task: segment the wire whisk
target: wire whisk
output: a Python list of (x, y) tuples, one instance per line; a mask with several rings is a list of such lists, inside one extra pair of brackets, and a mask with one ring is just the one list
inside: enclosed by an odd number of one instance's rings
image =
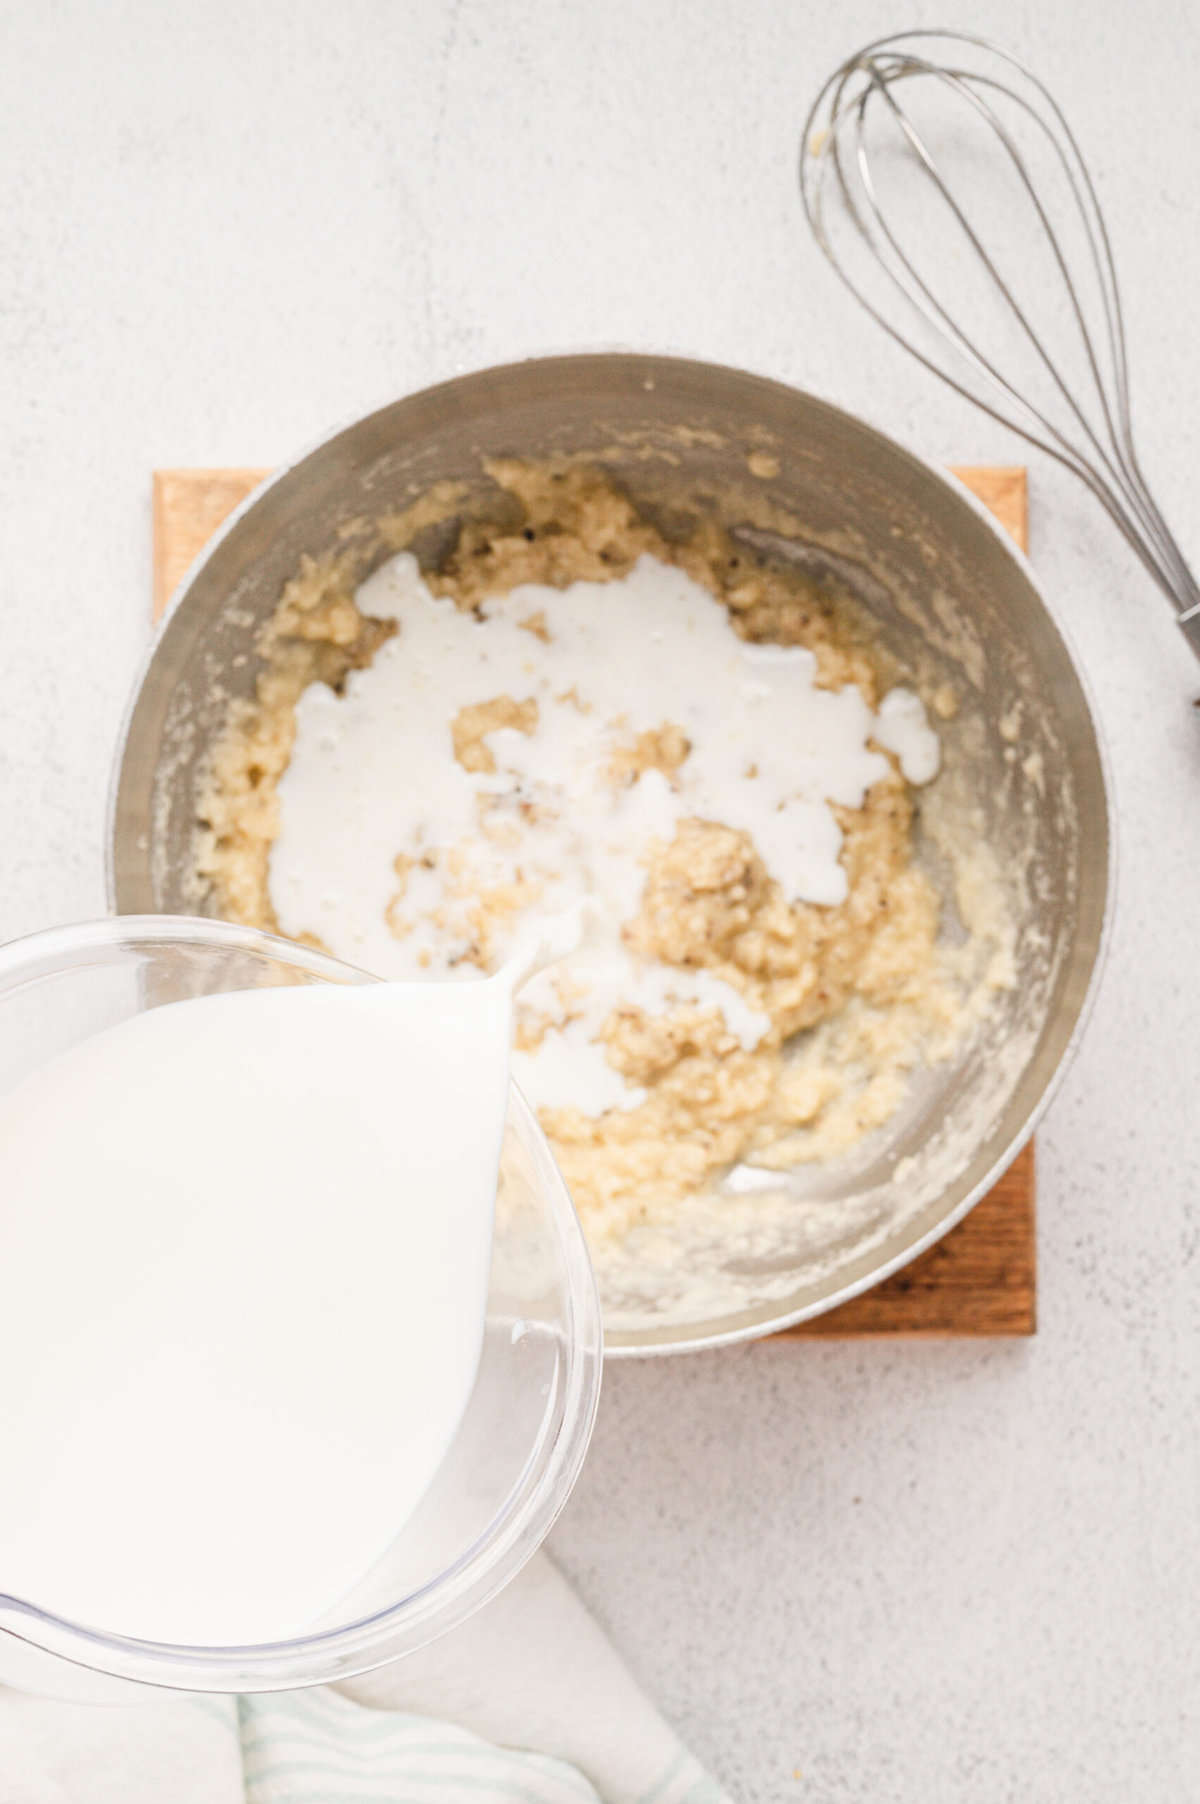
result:
[(1072, 471), (1096, 496), (1173, 605), (1192, 650), (1200, 657), (1200, 588), (1142, 473), (1134, 441), (1124, 321), (1111, 247), (1091, 174), (1062, 110), (1043, 84), (1013, 57), (974, 35), (930, 28), (878, 39), (846, 60), (822, 87), (805, 126), (799, 160), (803, 204), (818, 243), (843, 281), (891, 337), (962, 395)]

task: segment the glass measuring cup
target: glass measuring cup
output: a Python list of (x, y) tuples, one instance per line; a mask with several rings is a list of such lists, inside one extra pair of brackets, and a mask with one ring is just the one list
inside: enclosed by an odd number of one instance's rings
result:
[[(303, 1637), (252, 1647), (186, 1647), (132, 1639), (55, 1617), (34, 1600), (7, 1596), (0, 1570), (0, 1682), (63, 1697), (116, 1701), (148, 1686), (215, 1692), (271, 1691), (344, 1679), (408, 1654), (456, 1625), (502, 1588), (543, 1540), (578, 1477), (593, 1424), (601, 1379), (600, 1309), (585, 1244), (567, 1192), (532, 1112), (514, 1085), (510, 1093), (502, 1156), (483, 1352), (472, 1396), (453, 1445), (427, 1494), (386, 1553), (335, 1611)], [(42, 933), (0, 949), (0, 1096), (46, 1059), (142, 1010), (193, 996), (291, 984), (369, 984), (374, 979), (329, 957), (256, 930), (182, 916), (120, 917)]]

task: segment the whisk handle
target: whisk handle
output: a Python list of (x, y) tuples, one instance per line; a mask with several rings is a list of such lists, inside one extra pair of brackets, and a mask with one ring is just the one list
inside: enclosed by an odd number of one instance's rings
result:
[(1200, 600), (1179, 614), (1177, 622), (1194, 655), (1200, 660)]

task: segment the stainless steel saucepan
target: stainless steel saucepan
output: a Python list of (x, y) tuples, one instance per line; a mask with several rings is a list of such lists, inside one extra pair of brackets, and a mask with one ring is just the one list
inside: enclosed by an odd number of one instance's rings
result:
[[(482, 462), (493, 455), (588, 454), (604, 465), (666, 531), (680, 531), (697, 509), (716, 510), (755, 555), (794, 561), (818, 583), (849, 588), (870, 618), (873, 637), (928, 693), (953, 692), (956, 712), (940, 723), (945, 767), (930, 802), (994, 852), (1015, 934), (1014, 979), (957, 1057), (921, 1073), (892, 1124), (837, 1168), (797, 1170), (795, 1233), (737, 1262), (744, 1295), (737, 1305), (679, 1323), (649, 1311), (608, 1336), (611, 1353), (666, 1352), (749, 1338), (828, 1310), (906, 1263), (961, 1219), (1010, 1161), (1031, 1130), (1078, 1035), (1099, 964), (1108, 919), (1111, 837), (1103, 762), (1089, 700), (1054, 615), (1025, 560), (965, 489), (857, 420), (808, 395), (731, 369), (660, 357), (614, 354), (543, 359), (462, 377), (392, 404), (333, 435), (266, 482), (224, 527), (183, 582), (138, 685), (118, 754), (111, 811), (111, 903), (120, 913), (192, 912), (207, 905), (188, 885), (203, 760), (233, 697), (249, 693), (261, 664), (255, 638), (303, 556), (371, 540), (369, 524), (449, 478), (464, 484), (462, 507), (485, 510), (493, 491)], [(445, 548), (453, 521), (416, 543), (431, 559)], [(937, 837), (920, 836), (921, 854), (938, 875)]]

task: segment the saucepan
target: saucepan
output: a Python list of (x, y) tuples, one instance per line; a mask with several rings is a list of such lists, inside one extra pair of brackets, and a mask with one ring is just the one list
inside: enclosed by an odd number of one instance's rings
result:
[[(652, 355), (600, 354), (535, 360), (465, 376), (395, 402), (333, 434), (264, 483), (225, 525), (183, 581), (138, 684), (117, 755), (111, 805), (110, 901), (118, 913), (215, 913), (214, 899), (196, 886), (192, 848), (209, 750), (235, 699), (249, 695), (262, 666), (257, 638), (302, 559), (371, 540), (363, 527), (451, 481), (466, 513), (487, 507), (489, 457), (585, 456), (603, 467), (666, 532), (712, 510), (760, 556), (791, 562), (813, 580), (851, 594), (881, 652), (926, 693), (950, 692), (955, 704), (939, 722), (944, 768), (933, 788), (957, 808), (963, 836), (987, 848), (1011, 925), (1008, 980), (954, 1056), (915, 1074), (910, 1100), (852, 1161), (795, 1170), (795, 1230), (754, 1260), (740, 1252), (736, 1303), (713, 1308), (674, 1299), (632, 1314), (627, 1299), (608, 1299), (607, 1351), (616, 1355), (672, 1352), (747, 1339), (829, 1310), (903, 1266), (959, 1222), (1010, 1162), (1036, 1124), (1080, 1033), (1107, 937), (1112, 843), (1104, 758), (1086, 688), (1052, 604), (1023, 556), (967, 489), (858, 420), (814, 397), (733, 369)], [(422, 558), (437, 559), (457, 527), (450, 516), (414, 545)], [(954, 888), (942, 872), (949, 932), (954, 932)]]

